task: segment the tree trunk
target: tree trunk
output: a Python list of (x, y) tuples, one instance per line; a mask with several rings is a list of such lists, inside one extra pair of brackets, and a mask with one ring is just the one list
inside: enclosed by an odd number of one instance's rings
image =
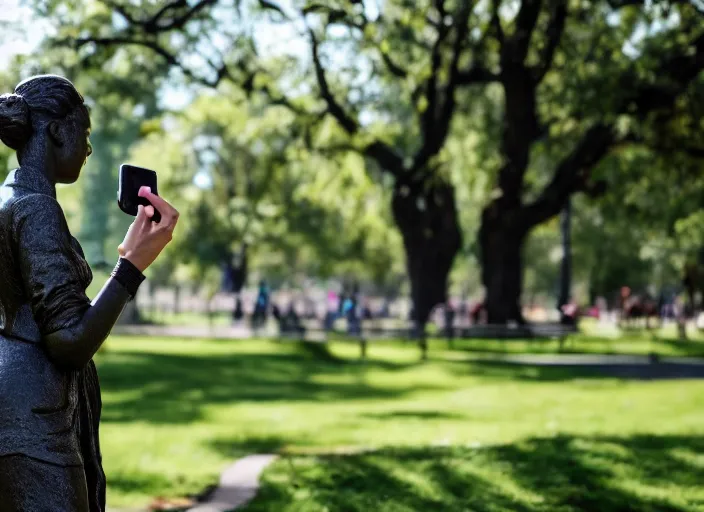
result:
[(425, 336), (425, 326), (434, 307), (445, 302), (447, 298), (448, 276), (455, 257), (461, 246), (461, 234), (457, 214), (453, 186), (446, 183), (420, 185), (405, 183), (399, 179), (395, 187), (392, 208), (394, 219), (402, 235), (405, 251), (408, 276), (410, 281), (413, 310), (412, 319), (423, 357), (427, 355), (427, 346)]
[(520, 209), (503, 210), (498, 203), (494, 202), (483, 211), (479, 235), (481, 254), (482, 282), (485, 288), (485, 303), (488, 324), (505, 324), (513, 320), (521, 325), (526, 323), (521, 312), (522, 274), (522, 247), (528, 231), (521, 219)]

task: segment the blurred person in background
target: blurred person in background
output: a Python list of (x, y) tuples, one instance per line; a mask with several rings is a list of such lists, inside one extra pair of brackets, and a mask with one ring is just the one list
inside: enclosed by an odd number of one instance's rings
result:
[(261, 280), (259, 284), (259, 289), (252, 317), (252, 326), (256, 329), (266, 324), (270, 302), (270, 290), (265, 280)]

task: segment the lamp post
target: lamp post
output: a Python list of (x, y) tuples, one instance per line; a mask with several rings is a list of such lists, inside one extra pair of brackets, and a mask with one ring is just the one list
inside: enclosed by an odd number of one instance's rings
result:
[(572, 261), (571, 260), (571, 199), (568, 198), (561, 215), (560, 230), (561, 228), (562, 258), (560, 272), (559, 295), (557, 304), (561, 320), (565, 321), (563, 307), (570, 301)]

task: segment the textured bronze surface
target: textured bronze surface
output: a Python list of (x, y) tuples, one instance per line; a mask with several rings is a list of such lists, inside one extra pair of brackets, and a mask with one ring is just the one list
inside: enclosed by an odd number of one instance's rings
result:
[[(21, 454), (48, 464), (41, 474), (62, 473), (68, 481), (75, 481), (75, 466), (83, 466), (88, 484), (90, 507), (75, 510), (103, 511), (105, 506), (105, 478), (102, 470), (98, 434), (101, 403), (97, 373), (91, 359), (108, 334), (131, 295), (113, 276), (92, 304), (84, 292), (93, 277), (79, 244), (70, 234), (62, 210), (56, 201), (54, 187), (40, 171), (20, 169), (11, 173), (0, 189), (0, 362), (0, 482), (0, 511), (15, 498), (5, 494), (10, 481), (23, 487), (37, 483), (36, 491), (43, 492), (44, 484), (38, 479), (23, 483), (1, 470), (14, 468), (15, 464), (2, 460), (5, 455)], [(45, 510), (64, 510), (50, 507)]]
[(17, 456), (0, 457), (0, 496), (2, 500), (0, 507), (1, 512), (60, 512), (82, 510), (87, 500), (87, 490), (84, 470), (81, 466), (62, 468), (53, 466), (22, 456)]
[(0, 188), (0, 512), (101, 512), (105, 510), (105, 477), (102, 466), (98, 432), (101, 404), (98, 376), (92, 358), (106, 338), (143, 277), (127, 264), (119, 265), (92, 303), (85, 292), (93, 277), (79, 243), (70, 234), (63, 211), (56, 199), (55, 181), (73, 183), (92, 150), (87, 139), (90, 124), (82, 98), (68, 81), (59, 77), (37, 77), (19, 85), (14, 95), (0, 96), (0, 139), (18, 151), (20, 169), (11, 172)]

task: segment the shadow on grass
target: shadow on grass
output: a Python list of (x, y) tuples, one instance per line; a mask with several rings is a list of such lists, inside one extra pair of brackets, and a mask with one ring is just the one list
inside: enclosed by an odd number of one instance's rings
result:
[(175, 482), (170, 478), (155, 472), (139, 471), (141, 472), (119, 473), (113, 473), (108, 475), (108, 484), (112, 492), (116, 491), (122, 494), (138, 493), (143, 494), (157, 494), (164, 491), (164, 489), (179, 488), (182, 482)]
[[(142, 465), (137, 469), (132, 467), (130, 471), (112, 471), (107, 476), (109, 491), (125, 495), (131, 493), (154, 498), (167, 495), (182, 497), (186, 496), (198, 502), (205, 501), (217, 487), (218, 478), (214, 474), (212, 478), (193, 479), (180, 474), (167, 476), (149, 469), (149, 467)], [(286, 443), (283, 439), (274, 436), (256, 437), (248, 436), (237, 440), (227, 438), (213, 440), (208, 443), (208, 447), (221, 453), (225, 457), (233, 461), (252, 454), (277, 453), (285, 447)], [(173, 508), (174, 512), (183, 512), (182, 508)], [(213, 473), (219, 472), (220, 468), (213, 467)]]
[[(704, 342), (691, 340), (689, 341), (679, 339), (674, 337), (656, 337), (655, 342), (667, 347), (675, 349), (678, 355), (681, 355), (687, 357), (704, 357)], [(657, 351), (657, 344), (656, 349)]]
[(239, 440), (233, 440), (229, 438), (216, 439), (208, 443), (210, 449), (219, 453), (230, 459), (235, 460), (253, 454), (272, 454), (280, 452), (290, 442), (283, 438), (274, 436), (258, 437), (247, 436)]
[[(99, 361), (99, 373), (105, 400), (102, 421), (109, 423), (139, 421), (158, 423), (188, 423), (202, 418), (203, 410), (207, 406), (230, 403), (280, 401), (333, 401), (376, 398), (380, 399), (397, 398), (420, 390), (445, 389), (431, 384), (420, 386), (412, 384), (387, 387), (372, 385), (366, 378), (367, 370), (402, 371), (417, 365), (375, 361), (340, 360), (328, 353), (321, 353), (321, 348), (308, 344), (304, 346), (282, 346), (279, 353), (188, 354), (139, 352), (118, 352), (105, 354)], [(337, 382), (317, 378), (342, 374), (350, 377)]]
[(454, 371), (460, 374), (471, 374), (489, 378), (498, 378), (531, 381), (551, 382), (610, 377), (623, 380), (662, 380), (685, 379), (704, 379), (704, 365), (699, 364), (673, 363), (662, 362), (642, 364), (591, 363), (583, 364), (579, 363), (559, 364), (522, 361), (499, 361), (487, 359), (472, 361), (464, 371), (455, 366)]
[(258, 496), (245, 510), (249, 512), (278, 511), (417, 511), (426, 510), (496, 512), (502, 511), (525, 512), (690, 512), (704, 506), (704, 493), (701, 489), (704, 473), (701, 458), (704, 454), (704, 437), (696, 436), (574, 437), (563, 436), (552, 438), (536, 438), (509, 445), (476, 449), (456, 448), (389, 449), (371, 453), (345, 456), (285, 457), (265, 472), (263, 486)]
[(444, 411), (428, 411), (398, 410), (379, 413), (371, 413), (363, 414), (364, 417), (382, 420), (405, 419), (431, 420), (432, 419), (467, 419), (466, 415), (455, 413), (451, 413)]

